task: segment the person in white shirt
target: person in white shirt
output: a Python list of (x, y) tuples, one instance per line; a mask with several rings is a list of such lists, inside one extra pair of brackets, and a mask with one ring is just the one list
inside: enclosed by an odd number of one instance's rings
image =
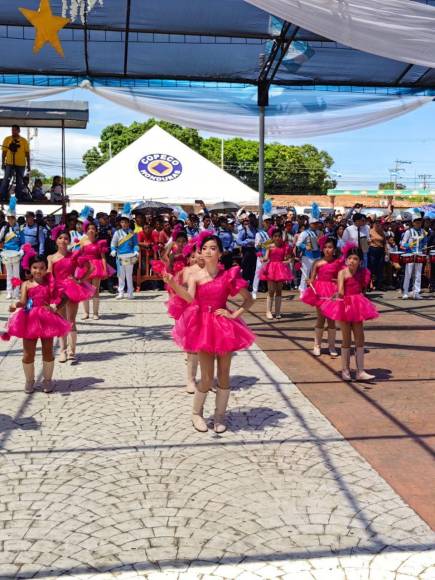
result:
[(366, 217), (362, 214), (356, 213), (353, 217), (353, 225), (348, 226), (345, 230), (342, 238), (343, 244), (350, 242), (354, 243), (362, 252), (363, 256), (363, 267), (367, 268), (370, 237), (370, 229), (368, 225), (366, 225)]
[(296, 246), (302, 255), (301, 260), (302, 267), (301, 268), (302, 273), (301, 280), (299, 287), (300, 294), (302, 295), (307, 286), (307, 281), (310, 276), (312, 267), (315, 261), (320, 258), (321, 253), (318, 241), (320, 234), (319, 228), (320, 224), (319, 218), (313, 216), (309, 218), (309, 228), (305, 230), (300, 234), (296, 243)]

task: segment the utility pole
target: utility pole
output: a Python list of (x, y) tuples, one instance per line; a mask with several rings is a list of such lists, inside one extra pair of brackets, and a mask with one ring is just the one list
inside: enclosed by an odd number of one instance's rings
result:
[(422, 174), (418, 175), (418, 177), (422, 182), (422, 188), (425, 190), (430, 189), (430, 180), (432, 176), (431, 174)]
[(397, 190), (398, 176), (399, 178), (400, 174), (406, 171), (402, 166), (405, 165), (412, 164), (412, 161), (402, 160), (400, 160), (396, 159), (394, 168), (389, 170), (390, 172), (390, 180), (393, 181), (393, 176), (394, 178), (394, 190)]

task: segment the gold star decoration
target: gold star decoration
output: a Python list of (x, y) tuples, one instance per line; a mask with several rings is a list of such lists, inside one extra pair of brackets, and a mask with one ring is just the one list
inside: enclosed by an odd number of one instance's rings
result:
[(64, 57), (64, 51), (58, 36), (59, 31), (63, 29), (70, 19), (53, 15), (49, 0), (41, 0), (38, 11), (31, 10), (24, 8), (18, 8), (24, 17), (34, 26), (36, 31), (35, 40), (33, 48), (33, 53), (38, 53), (45, 44), (49, 43), (61, 57)]

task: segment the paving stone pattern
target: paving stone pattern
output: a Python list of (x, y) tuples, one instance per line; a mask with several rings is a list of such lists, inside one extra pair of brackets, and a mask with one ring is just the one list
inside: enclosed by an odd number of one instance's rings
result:
[[(250, 580), (262, 578), (307, 579), (435, 579), (435, 534), (357, 453), (278, 368), (256, 347), (234, 357), (228, 432), (221, 436), (194, 432), (190, 422), (191, 397), (184, 393), (184, 357), (170, 340), (171, 321), (165, 314), (163, 293), (145, 293), (133, 301), (102, 300), (103, 319), (80, 324), (79, 364), (56, 365), (57, 392), (24, 395), (21, 365), (21, 347), (18, 341), (0, 344), (1, 409), (0, 420), (0, 578), (141, 578), (230, 579)], [(207, 413), (212, 413), (214, 395), (208, 396)], [(0, 302), (3, 322), (8, 304)]]

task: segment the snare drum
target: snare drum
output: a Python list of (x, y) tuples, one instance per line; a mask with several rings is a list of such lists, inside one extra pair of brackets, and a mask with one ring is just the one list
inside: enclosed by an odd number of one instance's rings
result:
[(422, 263), (426, 263), (427, 259), (426, 255), (421, 253), (417, 253), (413, 252), (414, 253), (403, 253), (400, 258), (401, 262), (401, 263), (405, 264)]
[(6, 265), (10, 265), (17, 264), (20, 262), (21, 256), (19, 251), (11, 250), (3, 250), (1, 253), (1, 261)]
[(393, 263), (400, 263), (401, 261), (401, 257), (403, 253), (404, 252), (398, 251), (391, 251), (390, 253), (389, 251), (390, 261)]
[(118, 256), (119, 261), (121, 265), (125, 266), (129, 265), (133, 265), (137, 263), (138, 259), (137, 255), (133, 253), (125, 253), (127, 254), (122, 254)]

